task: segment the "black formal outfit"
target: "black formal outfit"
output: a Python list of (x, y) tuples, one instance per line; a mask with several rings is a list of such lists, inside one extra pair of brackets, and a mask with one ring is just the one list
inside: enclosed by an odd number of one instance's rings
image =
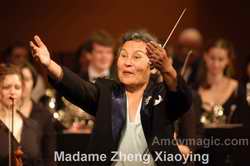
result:
[[(92, 115), (96, 117), (96, 121), (90, 140), (86, 153), (106, 154), (108, 158), (106, 162), (92, 162), (87, 165), (110, 165), (113, 163), (110, 160), (112, 156), (111, 151), (117, 151), (121, 137), (121, 133), (126, 123), (126, 98), (124, 85), (113, 80), (101, 79), (96, 80), (95, 84), (82, 80), (75, 74), (63, 66), (63, 76), (62, 80), (58, 81), (49, 78), (52, 85), (64, 96), (70, 101)], [(154, 159), (156, 157), (155, 152), (159, 152), (162, 151), (168, 154), (177, 154), (179, 151), (176, 145), (166, 145), (152, 144), (153, 139), (157, 136), (158, 140), (165, 139), (173, 139), (174, 129), (174, 121), (190, 108), (192, 99), (190, 91), (183, 80), (178, 75), (178, 85), (176, 91), (170, 91), (164, 83), (156, 83), (150, 81), (143, 95), (142, 104), (140, 111), (143, 130), (148, 146), (150, 152)], [(157, 161), (156, 165), (181, 165), (181, 163), (164, 161)]]
[[(21, 117), (23, 121), (23, 124), (21, 136), (21, 141), (19, 144), (12, 134), (13, 147), (14, 151), (19, 145), (24, 154), (22, 158), (24, 166), (50, 166), (55, 165), (53, 154), (56, 147), (56, 137), (51, 114), (41, 106), (33, 103), (32, 111), (29, 118), (24, 117), (19, 111), (18, 113)], [(9, 130), (5, 124), (1, 120), (0, 123), (0, 166), (8, 166), (8, 136)]]
[(40, 139), (40, 143), (42, 158), (44, 165), (48, 166), (52, 166), (55, 165), (54, 158), (54, 152), (56, 149), (56, 135), (57, 133), (55, 129), (55, 121), (56, 121), (53, 117), (52, 113), (51, 113), (41, 104), (37, 104), (33, 102), (33, 107), (29, 118), (32, 119), (38, 123), (42, 131), (42, 135)]
[[(211, 139), (212, 136), (215, 140), (219, 138), (222, 143), (226, 139), (247, 138), (249, 141), (249, 134), (244, 134), (249, 128), (250, 110), (246, 103), (246, 92), (245, 94), (246, 89), (244, 88), (243, 84), (239, 84), (239, 85), (232, 93), (225, 102), (221, 105), (224, 110), (224, 114), (226, 118), (226, 123), (231, 124), (242, 124), (242, 127), (234, 128), (220, 128), (208, 129), (204, 127), (200, 133), (202, 137)], [(237, 165), (238, 160), (246, 161), (249, 158), (245, 156), (245, 152), (249, 152), (249, 148), (246, 146), (234, 146), (231, 145), (227, 146), (211, 146), (207, 148), (200, 147), (200, 149), (198, 149), (198, 153), (209, 153), (210, 159), (209, 164), (214, 166), (229, 165), (233, 165), (231, 166)], [(201, 101), (196, 110), (199, 115), (200, 115), (199, 120), (202, 114), (206, 111), (202, 106), (201, 95), (196, 99)], [(198, 163), (196, 165), (202, 165), (204, 164)], [(242, 149), (244, 149), (244, 151), (242, 154)], [(197, 123), (201, 123), (198, 120)]]

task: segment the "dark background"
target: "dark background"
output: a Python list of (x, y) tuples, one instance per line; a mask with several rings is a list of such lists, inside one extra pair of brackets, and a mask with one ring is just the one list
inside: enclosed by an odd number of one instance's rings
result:
[[(15, 0), (9, 1), (5, 0), (1, 0), (0, 4), (0, 50), (4, 49), (8, 46), (16, 41), (21, 41), (28, 42), (36, 34), (40, 35), (50, 50), (57, 54), (57, 60), (69, 66), (73, 66), (74, 61), (72, 55), (83, 41), (95, 30), (104, 29), (110, 32), (116, 39), (124, 32), (132, 29), (145, 28), (160, 38), (166, 38), (183, 9), (188, 8), (186, 13), (171, 39), (169, 44), (173, 44), (176, 40), (176, 36), (185, 28), (192, 27), (198, 28), (203, 34), (205, 41), (214, 38), (223, 37), (232, 41), (236, 48), (237, 54), (236, 61), (238, 65), (238, 75), (242, 74), (245, 60), (250, 53), (249, 45), (250, 31), (250, 1), (248, 0), (190, 0)], [(250, 154), (242, 150), (238, 151), (229, 149), (239, 155)], [(75, 138), (73, 142), (69, 141), (66, 145), (60, 148), (75, 147), (70, 143), (74, 143)], [(61, 139), (63, 143), (67, 135)], [(79, 147), (84, 145), (80, 142)], [(80, 135), (80, 141), (83, 139)]]
[(0, 49), (3, 49), (15, 41), (24, 41), (28, 42), (36, 34), (40, 35), (47, 44), (50, 50), (54, 52), (74, 52), (87, 36), (96, 30), (103, 29), (107, 30), (117, 38), (123, 33), (132, 29), (145, 28), (160, 38), (165, 38), (169, 33), (183, 9), (186, 8), (188, 9), (181, 22), (170, 41), (170, 44), (174, 42), (179, 32), (185, 28), (192, 27), (198, 28), (203, 34), (206, 40), (217, 37), (223, 37), (229, 39), (235, 44), (237, 52), (237, 59), (242, 66), (246, 57), (250, 52), (249, 48), (250, 28), (250, 5), (249, 1), (209, 0), (124, 0), (65, 0), (45, 0), (41, 1), (29, 0), (22, 1), (18, 0), (12, 1), (2, 1), (0, 8), (0, 18), (1, 22), (0, 31)]

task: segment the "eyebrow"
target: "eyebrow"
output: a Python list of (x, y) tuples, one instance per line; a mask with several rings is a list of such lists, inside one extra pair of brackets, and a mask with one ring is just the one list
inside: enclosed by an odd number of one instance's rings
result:
[(141, 53), (145, 54), (147, 53), (141, 50), (137, 50), (137, 51), (134, 52), (137, 53)]
[[(136, 50), (135, 53), (141, 53), (145, 54), (147, 53), (142, 50)], [(121, 51), (125, 51), (127, 54), (127, 51), (126, 50), (122, 48), (120, 51), (121, 53)]]
[(119, 53), (123, 51), (127, 52), (126, 53), (128, 52), (124, 49), (122, 47), (119, 51)]

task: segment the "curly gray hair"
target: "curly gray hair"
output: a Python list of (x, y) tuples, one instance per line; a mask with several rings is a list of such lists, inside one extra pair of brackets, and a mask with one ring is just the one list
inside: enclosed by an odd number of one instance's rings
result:
[(141, 30), (137, 31), (133, 31), (125, 33), (121, 38), (121, 44), (123, 44), (128, 41), (135, 40), (137, 40), (145, 42), (155, 41), (156, 42), (158, 41), (157, 38), (146, 31), (144, 30)]

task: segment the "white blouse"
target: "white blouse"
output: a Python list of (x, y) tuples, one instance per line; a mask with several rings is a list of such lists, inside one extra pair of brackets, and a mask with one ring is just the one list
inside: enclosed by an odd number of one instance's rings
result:
[[(140, 113), (142, 102), (142, 98), (140, 101), (139, 105), (137, 109), (135, 121), (131, 122), (129, 118), (128, 103), (128, 96), (127, 98), (127, 114), (126, 112), (127, 119), (126, 124), (123, 129), (121, 138), (120, 143), (118, 149), (119, 155), (120, 153), (122, 157), (120, 157), (118, 162), (114, 164), (116, 165), (114, 166), (146, 166), (144, 165), (153, 166), (154, 162), (152, 157), (148, 150), (148, 146), (146, 140), (143, 130), (141, 122), (141, 118)], [(128, 159), (131, 158), (131, 155), (133, 159)]]

